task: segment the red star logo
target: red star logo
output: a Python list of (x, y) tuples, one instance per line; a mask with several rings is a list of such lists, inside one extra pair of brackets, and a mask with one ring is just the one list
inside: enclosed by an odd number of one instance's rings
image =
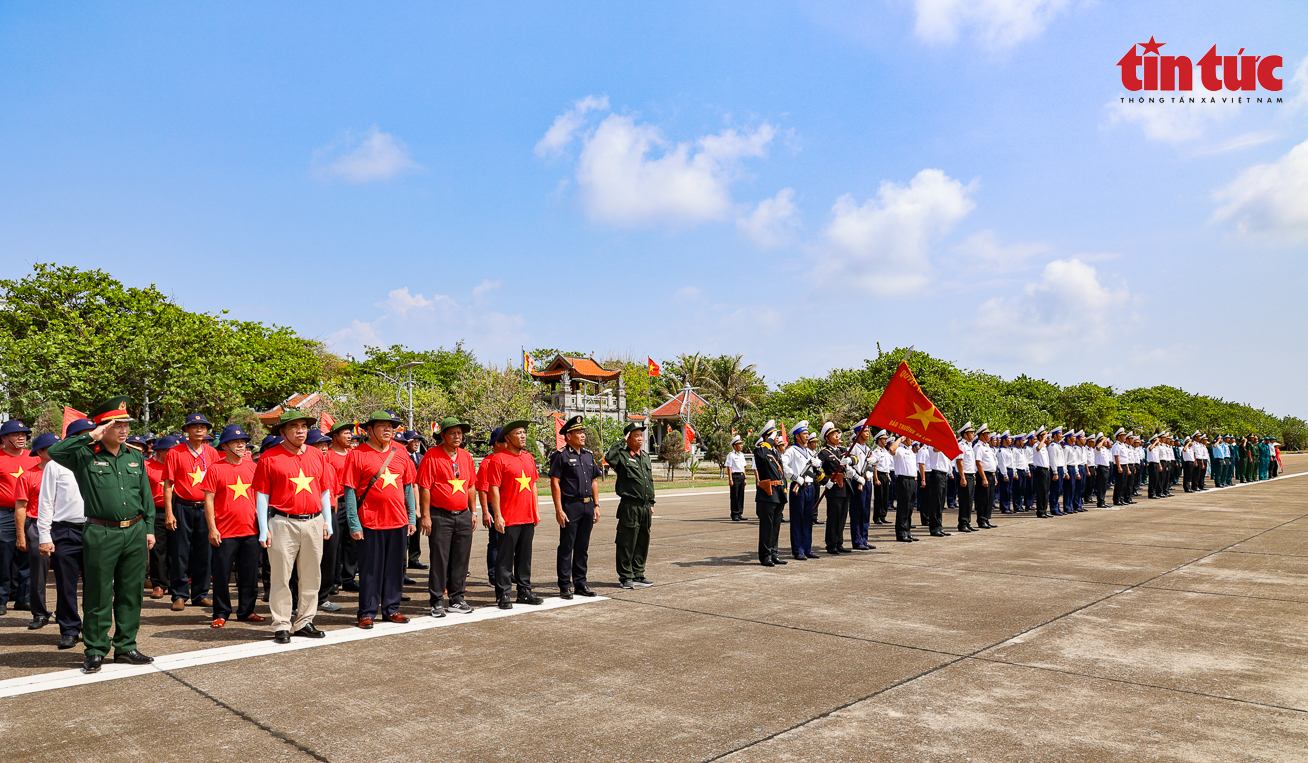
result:
[(1151, 35), (1150, 41), (1146, 43), (1140, 43), (1143, 47), (1142, 56), (1152, 52), (1156, 55), (1160, 55), (1160, 48), (1167, 43), (1159, 43), (1155, 42), (1154, 37)]

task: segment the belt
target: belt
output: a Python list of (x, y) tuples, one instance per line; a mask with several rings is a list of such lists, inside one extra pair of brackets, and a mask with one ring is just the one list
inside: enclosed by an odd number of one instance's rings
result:
[(196, 501), (174, 498), (173, 503), (176, 505), (188, 506), (194, 508), (203, 508), (204, 504), (203, 501)]
[(80, 528), (84, 526), (84, 522), (63, 521), (52, 521), (52, 527), (75, 527)]
[(110, 528), (115, 528), (120, 529), (130, 527), (143, 519), (139, 515), (129, 520), (104, 520), (93, 518), (88, 518), (87, 523)]
[(590, 496), (578, 498), (579, 497), (565, 497), (561, 498), (563, 503), (590, 503), (594, 500)]
[(314, 518), (321, 514), (321, 510), (307, 514), (296, 514), (290, 513), (270, 507), (268, 512), (274, 515), (285, 517), (289, 519), (300, 520), (306, 520)]

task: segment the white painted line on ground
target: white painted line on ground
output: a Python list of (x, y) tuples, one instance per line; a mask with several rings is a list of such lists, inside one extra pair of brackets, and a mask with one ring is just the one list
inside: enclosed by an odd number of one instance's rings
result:
[[(555, 597), (538, 606), (517, 604), (513, 610), (501, 610), (496, 607), (484, 607), (467, 615), (447, 614), (445, 618), (418, 617), (405, 624), (377, 622), (373, 629), (345, 628), (329, 631), (323, 639), (293, 638), (290, 644), (280, 646), (269, 639), (220, 647), (158, 656), (150, 665), (136, 666), (111, 663), (108, 657), (100, 673), (88, 675), (77, 669), (49, 672), (0, 681), (0, 699), (9, 697), (204, 665), (346, 643), (551, 610), (608, 600), (601, 597), (580, 597), (569, 601)], [(251, 636), (259, 632), (251, 629)]]

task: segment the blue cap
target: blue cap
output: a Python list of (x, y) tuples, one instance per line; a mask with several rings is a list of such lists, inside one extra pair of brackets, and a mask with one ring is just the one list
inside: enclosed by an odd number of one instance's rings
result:
[(170, 450), (179, 444), (178, 438), (172, 435), (165, 435), (154, 442), (154, 452), (162, 452)]
[(53, 433), (45, 433), (36, 437), (31, 446), (31, 452), (34, 453), (49, 447), (57, 442), (61, 439)]
[(144, 436), (137, 434), (127, 436), (126, 441), (128, 444), (132, 444), (144, 446), (146, 442)]
[(249, 441), (251, 438), (249, 434), (245, 432), (243, 428), (236, 424), (231, 424), (224, 427), (219, 438), (218, 443), (220, 446), (229, 442), (237, 440), (244, 440)]
[(0, 425), (0, 436), (3, 436), (16, 433), (31, 433), (31, 430), (20, 420), (12, 419)]
[(71, 437), (94, 429), (96, 425), (90, 418), (80, 419), (75, 420), (69, 424), (65, 433), (65, 437)]
[(501, 436), (500, 438), (502, 427), (497, 427), (492, 429), (490, 435), (490, 440), (492, 445), (501, 441)]
[(260, 452), (262, 452), (281, 443), (285, 439), (278, 435), (273, 435), (272, 434), (265, 436), (260, 445)]
[(203, 424), (212, 428), (211, 422), (201, 413), (193, 413), (187, 415), (183, 427), (195, 424)]
[(311, 446), (327, 442), (331, 442), (331, 438), (327, 435), (317, 428), (311, 428), (306, 438), (306, 444)]

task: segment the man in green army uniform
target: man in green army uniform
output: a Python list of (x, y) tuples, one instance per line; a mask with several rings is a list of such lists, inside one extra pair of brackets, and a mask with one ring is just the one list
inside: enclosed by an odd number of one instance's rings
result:
[(1264, 437), (1259, 440), (1258, 447), (1257, 479), (1262, 480), (1268, 479), (1271, 459), (1270, 438)]
[(615, 470), (616, 480), (615, 490), (621, 501), (617, 509), (616, 560), (621, 588), (652, 587), (653, 583), (644, 576), (652, 523), (652, 508), (655, 502), (655, 496), (650, 457), (643, 450), (645, 427), (644, 422), (631, 422), (624, 429), (625, 439), (614, 443), (606, 454), (606, 462)]
[(1241, 483), (1252, 481), (1250, 465), (1256, 460), (1256, 447), (1253, 436), (1247, 436), (1241, 440), (1241, 456), (1239, 464), (1239, 475)]
[(84, 582), (83, 600), (85, 657), (83, 672), (98, 673), (110, 647), (109, 624), (117, 623), (112, 643), (115, 662), (139, 665), (154, 661), (137, 650), (136, 637), (139, 629), (147, 553), (154, 543), (155, 508), (142, 454), (125, 445), (132, 420), (127, 411), (129, 399), (124, 396), (109, 399), (91, 412), (96, 428), (52, 445), (47, 453), (52, 460), (72, 471), (84, 502), (87, 525), (83, 538)]

